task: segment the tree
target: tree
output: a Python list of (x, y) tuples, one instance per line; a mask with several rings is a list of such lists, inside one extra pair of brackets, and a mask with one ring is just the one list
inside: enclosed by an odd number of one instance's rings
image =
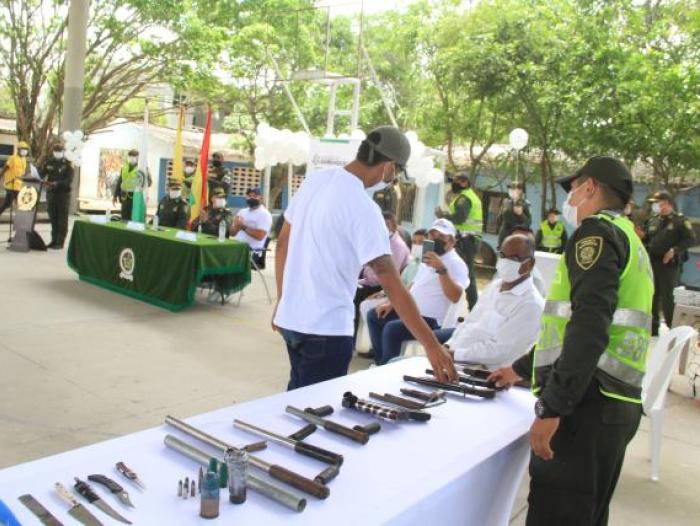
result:
[[(124, 104), (142, 92), (145, 87), (165, 80), (176, 72), (180, 63), (191, 58), (201, 58), (188, 27), (177, 24), (180, 19), (171, 20), (171, 13), (186, 12), (190, 2), (174, 0), (112, 0), (91, 2), (86, 60), (84, 105), (81, 126), (86, 134), (103, 127), (118, 115)], [(35, 0), (3, 0), (0, 5), (0, 57), (4, 65), (1, 83), (9, 90), (15, 109), (18, 137), (29, 142), (35, 159), (41, 164), (50, 151), (54, 134), (61, 117), (64, 82), (64, 60), (67, 25), (67, 7), (64, 2)]]

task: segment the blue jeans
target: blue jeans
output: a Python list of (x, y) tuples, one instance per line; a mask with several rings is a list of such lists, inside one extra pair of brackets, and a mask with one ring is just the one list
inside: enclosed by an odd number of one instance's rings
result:
[[(375, 355), (375, 361), (377, 365), (383, 365), (393, 358), (399, 356), (403, 342), (415, 339), (410, 332), (394, 311), (393, 311), (384, 318), (380, 318), (377, 314), (376, 309), (372, 309), (368, 314), (367, 319), (370, 338)], [(438, 329), (438, 324), (434, 318), (423, 317), (423, 318), (431, 329)]]
[(291, 367), (290, 378), (287, 389), (291, 390), (346, 375), (353, 351), (353, 336), (330, 336), (306, 334), (285, 329), (281, 329), (287, 348)]
[(448, 328), (444, 329), (438, 329), (433, 331), (439, 343), (444, 344), (451, 338), (455, 330), (454, 328)]

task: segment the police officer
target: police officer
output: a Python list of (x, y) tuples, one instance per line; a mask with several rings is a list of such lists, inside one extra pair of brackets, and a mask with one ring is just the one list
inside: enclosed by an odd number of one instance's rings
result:
[(47, 247), (51, 249), (62, 249), (67, 235), (69, 206), (71, 188), (74, 172), (72, 165), (65, 157), (64, 147), (58, 144), (53, 147), (52, 157), (45, 162), (41, 172), (47, 188), (47, 199), (48, 213), (51, 225), (51, 242)]
[(157, 211), (158, 219), (158, 224), (161, 226), (172, 227), (180, 229), (185, 229), (189, 218), (189, 207), (182, 195), (182, 185), (180, 181), (176, 179), (170, 179), (168, 183), (168, 190), (166, 196), (163, 197), (159, 203)]
[(503, 241), (516, 226), (527, 227), (531, 227), (531, 219), (530, 204), (524, 197), (524, 183), (512, 181), (509, 185), (508, 193), (509, 197), (504, 200), (497, 220), (498, 232), (498, 245), (499, 249)]
[(133, 149), (128, 152), (128, 157), (127, 164), (122, 167), (116, 186), (113, 198), (113, 206), (118, 200), (121, 204), (121, 219), (127, 221), (131, 220), (133, 204), (133, 193), (140, 187), (146, 188), (144, 182), (147, 177), (148, 187), (152, 183), (150, 175), (146, 175), (138, 169), (138, 164), (139, 154), (138, 150)]
[(481, 199), (471, 187), (471, 183), (466, 173), (459, 173), (455, 177), (451, 187), (451, 191), (448, 195), (448, 211), (446, 212), (437, 207), (434, 214), (439, 218), (445, 218), (451, 221), (457, 230), (458, 236), (456, 247), (458, 253), (468, 266), (470, 283), (466, 291), (467, 302), (471, 311), (478, 299), (477, 285), (474, 270), (474, 259), (480, 247), (481, 235), (483, 228), (483, 213)]
[(194, 177), (196, 169), (195, 162), (189, 159), (184, 161), (184, 184), (186, 191), (186, 195), (189, 195)]
[(548, 211), (546, 220), (542, 222), (536, 236), (536, 244), (537, 250), (551, 253), (562, 254), (568, 238), (565, 226), (559, 219), (559, 212), (555, 207)]
[(631, 223), (621, 213), (633, 190), (631, 174), (621, 162), (611, 157), (595, 156), (574, 174), (558, 181), (569, 194), (563, 211), (566, 221), (576, 228), (561, 259), (546, 302), (539, 339), (533, 351), (514, 362), (511, 368), (500, 369), (490, 376), (499, 385), (510, 385), (524, 378), (532, 379), (532, 390), (539, 397), (535, 405), (536, 418), (531, 430), (530, 492), (527, 525), (606, 525), (608, 520), (608, 509), (621, 469), (627, 445), (637, 430), (641, 416), (641, 387), (650, 335), (653, 280), (648, 256)]
[(212, 166), (208, 174), (208, 183), (209, 195), (212, 195), (215, 189), (220, 188), (224, 190), (226, 196), (230, 195), (231, 187), (231, 177), (230, 172), (223, 164), (224, 158), (222, 153), (217, 152), (213, 154)]
[(192, 222), (191, 229), (194, 231), (198, 230), (201, 224), (201, 231), (206, 234), (218, 236), (221, 221), (225, 221), (226, 229), (225, 235), (228, 239), (233, 222), (234, 217), (232, 211), (226, 207), (226, 195), (223, 188), (216, 188), (210, 198), (210, 206), (200, 212), (200, 216)]
[(682, 263), (687, 257), (687, 250), (695, 244), (695, 237), (690, 222), (680, 213), (676, 212), (674, 202), (670, 193), (665, 191), (658, 191), (649, 200), (652, 204), (652, 215), (645, 225), (644, 234), (645, 243), (649, 253), (654, 274), (655, 290), (652, 313), (652, 335), (657, 336), (660, 322), (659, 307), (661, 306), (666, 324), (669, 328), (672, 323), (674, 308), (673, 290), (678, 284)]

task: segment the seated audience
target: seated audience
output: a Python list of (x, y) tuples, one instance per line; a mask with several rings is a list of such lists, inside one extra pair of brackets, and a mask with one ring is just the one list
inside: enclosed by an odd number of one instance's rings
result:
[(234, 219), (230, 234), (234, 239), (248, 244), (252, 251), (260, 253), (264, 251), (267, 238), (270, 232), (273, 222), (272, 215), (262, 203), (262, 193), (260, 188), (249, 188), (246, 193), (246, 201), (247, 207), (239, 210)]
[[(392, 258), (395, 266), (400, 272), (405, 268), (409, 261), (410, 253), (409, 249), (398, 231), (398, 226), (396, 216), (390, 212), (383, 212), (384, 219), (389, 235)], [(359, 324), (359, 306), (365, 299), (381, 290), (381, 286), (374, 270), (369, 265), (365, 265), (362, 270), (354, 300), (355, 311), (354, 332), (354, 336), (356, 337)]]
[(456, 361), (480, 364), (490, 368), (505, 367), (530, 350), (537, 340), (545, 301), (534, 285), (531, 273), (535, 265), (535, 246), (532, 238), (519, 234), (508, 236), (503, 242), (497, 265), (499, 277), (491, 282), (480, 295), (476, 306), (455, 329), (442, 329), (435, 332), (438, 340), (446, 345)]
[[(537, 267), (534, 267), (531, 273), (535, 287), (543, 298), (546, 298), (548, 293), (548, 287), (541, 273)], [(530, 228), (522, 226), (516, 226), (510, 230), (509, 235), (524, 235), (536, 243), (536, 237), (534, 233)], [(499, 278), (498, 273), (495, 274), (494, 279)]]
[[(438, 329), (450, 306), (458, 302), (469, 283), (468, 267), (454, 249), (456, 231), (454, 225), (446, 219), (439, 219), (434, 222), (429, 231), (429, 237), (434, 243), (434, 250), (423, 255), (423, 261), (416, 275), (410, 290), (420, 312), (427, 324), (434, 329)], [(376, 363), (381, 366), (400, 354), (402, 343), (414, 338), (394, 311), (390, 302), (384, 302), (368, 314), (368, 326)]]

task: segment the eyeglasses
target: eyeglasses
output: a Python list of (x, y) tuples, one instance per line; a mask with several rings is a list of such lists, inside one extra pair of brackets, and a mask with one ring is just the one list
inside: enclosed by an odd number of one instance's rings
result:
[(519, 262), (522, 263), (532, 259), (531, 257), (527, 256), (522, 258), (515, 255), (510, 255), (512, 256), (505, 255), (502, 251), (498, 251), (498, 256), (501, 258)]

